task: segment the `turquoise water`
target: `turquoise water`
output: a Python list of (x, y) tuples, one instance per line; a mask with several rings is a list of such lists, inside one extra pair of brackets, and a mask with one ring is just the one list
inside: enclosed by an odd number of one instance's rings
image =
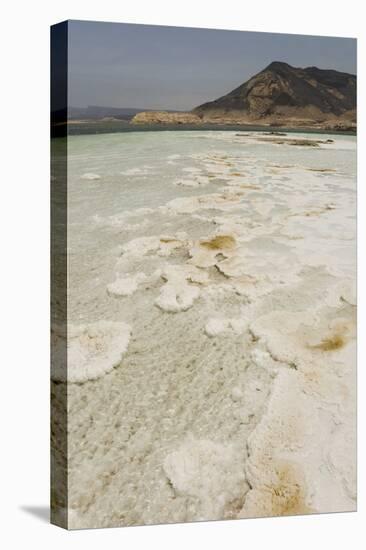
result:
[[(216, 125), (212, 124), (205, 126), (189, 125), (185, 125), (183, 130), (182, 126), (166, 125), (163, 126), (159, 125), (131, 125), (127, 122), (121, 121), (104, 121), (91, 122), (87, 122), (69, 123), (67, 130), (69, 135), (80, 135), (105, 133), (126, 132), (144, 132), (167, 131), (196, 131), (200, 132), (205, 131), (239, 131), (243, 132), (250, 131), (266, 132), (267, 131), (278, 131), (278, 127), (269, 127), (245, 125)], [(290, 128), (281, 128), (281, 131), (298, 133), (303, 130), (294, 130)], [(313, 129), (311, 133), (324, 133), (320, 130)], [(330, 134), (339, 135), (339, 132), (330, 132)]]

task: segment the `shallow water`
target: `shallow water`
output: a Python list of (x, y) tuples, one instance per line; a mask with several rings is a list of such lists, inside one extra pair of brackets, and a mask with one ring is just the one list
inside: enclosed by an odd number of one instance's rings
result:
[[(75, 527), (122, 525), (348, 510), (355, 508), (355, 422), (354, 399), (355, 355), (355, 290), (356, 141), (354, 137), (291, 133), (291, 139), (334, 140), (314, 147), (262, 142), (262, 134), (218, 131), (165, 131), (73, 136), (68, 139), (69, 271), (69, 318), (73, 326), (70, 353), (73, 372), (69, 389), (70, 526)], [(115, 327), (128, 325), (130, 332), (128, 344), (117, 341)], [(92, 373), (84, 365), (92, 360), (97, 367)]]

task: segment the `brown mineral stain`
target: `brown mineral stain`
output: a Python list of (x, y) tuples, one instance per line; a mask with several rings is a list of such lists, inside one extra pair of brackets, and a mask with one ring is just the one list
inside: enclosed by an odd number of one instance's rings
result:
[(161, 237), (163, 238), (160, 238), (160, 242), (164, 243), (168, 243), (175, 242), (179, 243), (180, 241), (174, 238), (165, 237)]
[(231, 249), (235, 247), (236, 243), (235, 238), (230, 235), (218, 235), (209, 240), (203, 241), (200, 244), (201, 246), (210, 250)]
[(310, 346), (312, 349), (316, 349), (327, 352), (336, 350), (341, 348), (345, 345), (346, 341), (345, 337), (343, 335), (339, 334), (335, 334), (333, 335), (323, 339), (320, 343), (316, 345)]
[(324, 173), (331, 172), (335, 172), (335, 170), (330, 168), (318, 168), (320, 169), (314, 168), (309, 168), (307, 169), (308, 171)]
[(240, 188), (249, 189), (256, 189), (254, 190), (260, 189), (260, 187), (252, 184), (242, 184), (241, 183)]
[(274, 138), (270, 138), (264, 137), (266, 138), (257, 138), (257, 141), (268, 142), (280, 145), (287, 144), (285, 145), (298, 146), (319, 147), (320, 142), (321, 143), (325, 143), (326, 142), (320, 140), (300, 139), (286, 139)]
[(318, 216), (324, 211), (319, 209), (320, 210), (314, 210), (306, 212), (303, 214), (307, 217), (314, 216)]
[(271, 510), (272, 515), (281, 516), (312, 513), (312, 509), (306, 504), (306, 489), (302, 480), (300, 480), (296, 470), (290, 463), (284, 463), (277, 466), (275, 470), (277, 480), (272, 487), (268, 488), (270, 498)]
[(233, 519), (237, 518), (243, 506), (245, 499), (245, 494), (244, 494), (240, 497), (236, 498), (226, 504), (225, 508), (224, 513), (224, 519)]

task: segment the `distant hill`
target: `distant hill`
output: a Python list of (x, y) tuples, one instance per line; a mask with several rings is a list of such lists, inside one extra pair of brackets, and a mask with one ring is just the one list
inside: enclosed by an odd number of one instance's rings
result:
[(68, 117), (70, 120), (75, 119), (81, 119), (96, 120), (106, 118), (112, 118), (129, 120), (131, 118), (136, 114), (144, 110), (143, 109), (131, 108), (121, 108), (98, 106), (91, 105), (85, 108), (69, 107), (68, 112)]
[(196, 107), (192, 112), (197, 115), (205, 122), (232, 122), (291, 125), (298, 126), (302, 124), (308, 125), (328, 122), (334, 125), (352, 125), (356, 123), (356, 76), (354, 75), (333, 70), (324, 70), (316, 67), (296, 68), (282, 62), (274, 61), (263, 70), (227, 94), (215, 100)]
[(141, 124), (145, 125), (154, 124), (168, 124), (172, 125), (189, 124), (194, 124), (192, 125), (200, 124), (201, 120), (198, 116), (192, 113), (182, 112), (156, 111), (145, 111), (137, 114), (132, 118), (131, 123), (136, 125)]
[[(124, 108), (108, 107), (91, 105), (85, 108), (69, 107), (68, 112), (68, 116), (69, 120), (81, 119), (92, 120), (101, 120), (107, 118), (112, 118), (120, 120), (130, 120), (137, 114), (146, 111), (146, 109), (140, 108)], [(148, 110), (148, 112), (156, 112), (153, 110)]]

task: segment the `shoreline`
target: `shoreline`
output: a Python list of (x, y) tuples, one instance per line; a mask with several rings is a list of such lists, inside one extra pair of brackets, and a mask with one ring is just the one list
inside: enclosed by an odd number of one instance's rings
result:
[(353, 129), (333, 129), (326, 127), (297, 126), (261, 125), (235, 124), (204, 124), (200, 125), (182, 124), (177, 125), (171, 124), (145, 124), (138, 125), (120, 121), (105, 121), (79, 120), (55, 124), (51, 130), (51, 137), (55, 138), (60, 137), (80, 135), (117, 133), (144, 132), (177, 131), (179, 132), (190, 131), (234, 131), (257, 132), (270, 132), (276, 134), (277, 132), (294, 133), (326, 134), (333, 135), (344, 135), (357, 136), (357, 127)]

